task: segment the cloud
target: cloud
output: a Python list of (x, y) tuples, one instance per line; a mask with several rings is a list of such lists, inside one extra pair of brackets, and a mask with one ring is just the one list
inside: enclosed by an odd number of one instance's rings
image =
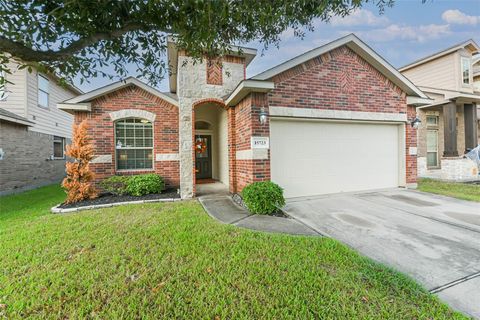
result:
[(450, 24), (469, 25), (476, 26), (474, 25), (480, 24), (480, 16), (471, 16), (464, 13), (459, 10), (446, 10), (442, 15), (442, 19), (446, 22)]
[(360, 9), (355, 11), (351, 14), (347, 16), (343, 17), (336, 16), (332, 18), (330, 22), (331, 22), (332, 26), (378, 26), (387, 24), (390, 20), (384, 16), (378, 16), (368, 10)]
[[(432, 39), (436, 39), (451, 34), (451, 32), (448, 24), (442, 25), (434, 24), (414, 26), (391, 24), (388, 27), (356, 32), (362, 39), (381, 42), (386, 42), (396, 40), (400, 40), (422, 42)], [(347, 35), (350, 31), (346, 31), (342, 32)]]

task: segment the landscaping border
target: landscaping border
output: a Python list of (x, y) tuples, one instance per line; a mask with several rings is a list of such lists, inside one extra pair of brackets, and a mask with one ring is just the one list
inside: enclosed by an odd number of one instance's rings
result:
[(162, 199), (153, 199), (145, 200), (131, 201), (117, 202), (105, 204), (91, 205), (72, 208), (59, 208), (63, 204), (59, 204), (51, 208), (51, 212), (55, 214), (66, 213), (78, 212), (79, 211), (96, 209), (112, 207), (129, 204), (141, 204), (145, 203), (166, 202), (173, 202), (182, 201), (182, 198), (166, 198)]

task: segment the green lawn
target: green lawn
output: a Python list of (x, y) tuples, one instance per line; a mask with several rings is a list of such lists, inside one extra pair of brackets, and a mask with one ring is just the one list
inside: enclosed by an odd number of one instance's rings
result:
[(49, 214), (49, 207), (61, 201), (63, 194), (59, 187), (46, 187), (19, 195), (0, 198), (0, 318), (42, 318), (157, 319), (161, 318), (198, 319), (463, 319), (462, 315), (454, 312), (408, 278), (359, 255), (338, 242), (330, 239), (259, 233), (221, 224), (211, 219), (196, 201), (156, 204), (134, 205), (62, 215)]
[(418, 190), (453, 197), (460, 199), (480, 202), (480, 185), (468, 184), (462, 183), (444, 182), (436, 180), (428, 179), (419, 179), (418, 184)]

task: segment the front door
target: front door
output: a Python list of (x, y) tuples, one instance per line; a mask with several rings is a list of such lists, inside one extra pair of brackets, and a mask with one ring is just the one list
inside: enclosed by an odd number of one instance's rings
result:
[(212, 167), (211, 144), (211, 135), (195, 135), (195, 159), (196, 179), (205, 179), (212, 178)]

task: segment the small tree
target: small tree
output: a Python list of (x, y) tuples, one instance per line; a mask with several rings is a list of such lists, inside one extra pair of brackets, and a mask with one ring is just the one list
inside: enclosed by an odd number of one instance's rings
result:
[(90, 139), (87, 132), (88, 126), (85, 119), (78, 125), (73, 125), (73, 135), (72, 144), (66, 147), (66, 155), (75, 159), (75, 162), (66, 162), (66, 170), (67, 176), (62, 183), (62, 187), (66, 190), (67, 196), (65, 203), (74, 203), (86, 199), (91, 199), (97, 197), (98, 193), (92, 183), (93, 178), (93, 174), (90, 170), (89, 166), (89, 162), (93, 159), (94, 155), (93, 145), (90, 143)]

